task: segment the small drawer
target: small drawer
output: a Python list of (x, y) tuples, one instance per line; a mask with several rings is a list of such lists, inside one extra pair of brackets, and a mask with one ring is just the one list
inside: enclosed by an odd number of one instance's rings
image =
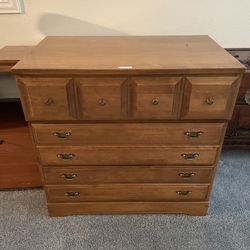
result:
[(21, 98), (22, 104), (24, 111), (26, 120), (72, 120), (76, 119), (75, 114), (73, 110), (74, 102), (72, 94), (73, 88), (73, 83), (72, 79), (68, 78), (17, 78), (17, 84), (21, 93)]
[(45, 189), (47, 194), (47, 198), (48, 202), (60, 202), (95, 201), (122, 201), (190, 201), (201, 201), (206, 199), (208, 193), (209, 185), (184, 185), (152, 184), (99, 184), (98, 185), (64, 186), (57, 187), (53, 186), (46, 186)]
[(40, 155), (41, 164), (44, 165), (197, 165), (215, 165), (218, 147), (176, 147), (154, 146), (135, 146), (131, 147), (125, 146), (69, 146), (61, 147), (63, 146), (54, 147), (38, 146), (38, 151)]
[(58, 184), (62, 185), (102, 183), (210, 183), (213, 173), (213, 168), (199, 167), (194, 167), (190, 168), (184, 167), (171, 167), (143, 166), (81, 166), (79, 167), (44, 167), (43, 171), (45, 182), (45, 184), (57, 185)]
[(235, 93), (238, 91), (239, 86), (240, 82), (238, 77), (232, 76), (226, 76), (222, 77), (188, 77), (186, 81), (185, 87), (184, 96), (182, 107), (182, 119), (225, 119), (229, 120), (232, 114), (236, 97)]
[(155, 119), (153, 120), (162, 119), (176, 119), (179, 115), (179, 111), (181, 100), (182, 90), (181, 92), (183, 82), (181, 77), (133, 77), (132, 80), (131, 100), (132, 102), (131, 110), (132, 118), (137, 119)]
[(77, 91), (78, 105), (80, 119), (87, 120), (111, 120), (122, 119), (126, 118), (127, 114), (127, 79), (114, 77), (110, 78), (100, 77), (102, 78), (79, 78), (75, 79), (75, 83)]
[(120, 123), (114, 124), (110, 123), (106, 124), (104, 123), (100, 124), (93, 123), (89, 124), (32, 124), (35, 140), (38, 145), (109, 145), (178, 145), (220, 145), (221, 137), (224, 133), (226, 123)]

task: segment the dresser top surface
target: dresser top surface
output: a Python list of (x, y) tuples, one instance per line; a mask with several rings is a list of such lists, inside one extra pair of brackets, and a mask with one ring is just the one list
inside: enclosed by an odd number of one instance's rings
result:
[(106, 71), (114, 73), (122, 73), (147, 70), (148, 71), (154, 71), (190, 73), (214, 73), (222, 71), (231, 73), (244, 71), (244, 66), (233, 57), (208, 36), (83, 36), (79, 37), (69, 36), (49, 36), (42, 40), (26, 57), (21, 59), (13, 68), (13, 72), (36, 72), (57, 71), (72, 73), (78, 71), (84, 73), (94, 73), (100, 71)]

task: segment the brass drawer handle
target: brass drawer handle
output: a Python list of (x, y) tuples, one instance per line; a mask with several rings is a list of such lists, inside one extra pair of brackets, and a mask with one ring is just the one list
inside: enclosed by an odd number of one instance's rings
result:
[(190, 178), (194, 176), (195, 174), (196, 173), (188, 172), (180, 172), (182, 173), (178, 173), (178, 177), (179, 176), (185, 179), (188, 178)]
[(205, 132), (199, 131), (188, 131), (183, 133), (185, 134), (185, 135), (191, 138), (196, 138), (203, 134)]
[(65, 173), (61, 175), (61, 177), (68, 181), (74, 180), (78, 175), (79, 174), (71, 173)]
[(193, 192), (191, 191), (176, 191), (176, 193), (180, 196), (187, 196)]
[(54, 103), (54, 102), (53, 98), (50, 97), (48, 98), (46, 100), (45, 99), (43, 103), (45, 104), (43, 105), (50, 106)]
[(62, 154), (57, 154), (57, 157), (61, 159), (67, 160), (72, 159), (75, 155), (71, 153), (67, 154), (61, 153)]
[(199, 156), (199, 154), (197, 153), (182, 153), (181, 156), (186, 160), (191, 160), (189, 161), (193, 160)]
[(214, 102), (213, 98), (210, 97), (206, 99), (206, 103), (209, 105), (213, 105), (214, 103)]
[(108, 102), (104, 99), (102, 98), (98, 100), (98, 104), (101, 106), (105, 106), (107, 103)]
[(63, 139), (68, 138), (71, 134), (71, 132), (67, 131), (56, 131), (52, 133), (54, 134), (53, 135), (61, 139)]
[(154, 105), (158, 105), (160, 103), (159, 99), (156, 98), (154, 99), (150, 102)]
[(80, 192), (65, 192), (65, 196), (72, 198), (74, 198), (80, 195)]

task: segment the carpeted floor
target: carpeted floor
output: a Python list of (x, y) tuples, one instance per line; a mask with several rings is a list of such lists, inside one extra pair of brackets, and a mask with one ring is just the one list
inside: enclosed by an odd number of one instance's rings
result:
[(213, 191), (208, 215), (204, 217), (194, 217), (182, 215), (132, 215), (88, 216), (76, 216), (56, 218), (48, 218), (46, 208), (44, 194), (41, 190), (7, 191), (0, 192), (0, 250), (7, 250), (62, 250), (92, 249), (109, 250), (116, 249), (137, 250), (142, 249), (187, 250), (191, 249), (198, 250), (232, 250), (250, 250), (250, 151), (224, 151), (221, 158)]

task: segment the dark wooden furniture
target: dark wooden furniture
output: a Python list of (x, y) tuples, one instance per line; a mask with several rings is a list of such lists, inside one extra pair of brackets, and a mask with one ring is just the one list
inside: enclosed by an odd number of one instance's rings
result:
[(207, 36), (150, 36), (148, 37), (48, 37), (35, 47), (31, 53), (18, 63), (12, 69), (16, 76), (26, 120), (30, 123), (43, 175), (44, 186), (47, 198), (49, 214), (53, 216), (87, 213), (184, 213), (194, 215), (206, 215), (217, 162), (219, 157), (227, 122), (231, 117), (242, 75), (245, 69), (238, 61)]
[[(0, 100), (0, 160), (0, 188), (13, 188), (36, 187), (40, 187), (42, 184), (41, 177), (36, 157), (34, 150), (31, 136), (29, 131), (28, 124), (25, 120), (24, 117), (20, 101), (11, 99)], [(0, 73), (9, 73), (12, 67), (31, 50), (32, 46), (7, 46), (0, 50)]]
[(236, 103), (232, 119), (229, 123), (224, 143), (224, 147), (237, 148), (235, 149), (242, 148), (250, 149), (250, 49), (227, 49), (229, 53), (230, 53), (236, 58), (245, 66), (247, 70), (243, 76), (242, 81)]
[(33, 145), (32, 140), (27, 123), (24, 119), (22, 108), (20, 102), (0, 102), (1, 115), (0, 120), (0, 188), (40, 187), (42, 185), (41, 178)]

